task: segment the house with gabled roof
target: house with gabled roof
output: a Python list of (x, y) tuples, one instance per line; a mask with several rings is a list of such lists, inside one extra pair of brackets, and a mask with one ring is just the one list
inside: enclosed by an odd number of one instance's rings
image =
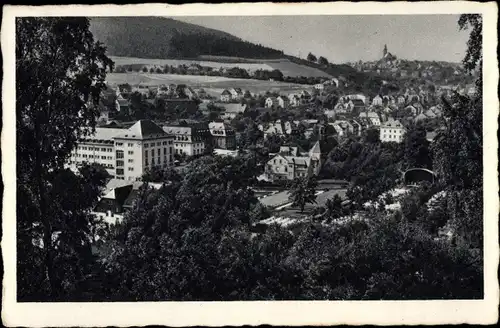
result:
[(275, 154), (267, 163), (265, 169), (265, 173), (269, 180), (273, 181), (280, 180), (292, 180), (296, 178), (309, 177), (319, 174), (321, 167), (321, 149), (320, 149), (319, 141), (315, 143), (306, 156), (289, 156), (282, 154)]

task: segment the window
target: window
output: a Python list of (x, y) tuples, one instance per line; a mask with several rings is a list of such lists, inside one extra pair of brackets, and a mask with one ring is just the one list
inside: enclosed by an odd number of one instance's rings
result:
[(128, 163), (133, 163), (133, 159), (128, 159)]
[(163, 152), (165, 156), (167, 152), (167, 150), (166, 146), (164, 149), (163, 147)]
[(154, 156), (151, 161), (151, 165), (153, 165), (154, 167), (155, 163)]
[(124, 165), (124, 161), (121, 160), (117, 160), (116, 162), (116, 166), (119, 167), (123, 167)]
[(161, 146), (161, 142), (157, 142), (156, 146), (157, 144), (157, 146)]
[(100, 156), (102, 157), (100, 158), (105, 160), (107, 157), (105, 156)]
[(132, 155), (135, 153), (132, 151), (128, 151), (128, 155)]
[(123, 143), (119, 142), (121, 143), (116, 143), (116, 146), (123, 146)]
[(107, 150), (108, 152), (112, 152), (114, 150), (112, 148), (108, 148)]
[(129, 167), (128, 170), (128, 171), (132, 171), (135, 169), (133, 167)]
[(169, 157), (169, 161), (172, 162), (173, 160), (173, 158), (171, 154)]
[(128, 147), (133, 147), (133, 143), (128, 143)]
[(170, 147), (169, 152), (172, 153), (173, 153), (173, 149), (174, 148)]
[(148, 142), (147, 144), (146, 142), (144, 145), (144, 148), (148, 148), (149, 146)]
[(101, 148), (101, 149), (102, 152), (106, 152), (108, 150), (105, 148)]
[(116, 174), (119, 175), (123, 175), (124, 173), (124, 169), (118, 169), (117, 167), (116, 172)]
[(145, 150), (145, 156), (147, 159), (148, 156), (148, 152), (149, 154), (148, 150)]
[(160, 153), (161, 149), (159, 148), (157, 148), (157, 156), (160, 156)]
[(161, 143), (163, 144), (161, 145), (167, 145), (167, 142), (165, 141)]
[(123, 159), (124, 157), (124, 151), (120, 150), (117, 150), (116, 153), (116, 158), (119, 159)]

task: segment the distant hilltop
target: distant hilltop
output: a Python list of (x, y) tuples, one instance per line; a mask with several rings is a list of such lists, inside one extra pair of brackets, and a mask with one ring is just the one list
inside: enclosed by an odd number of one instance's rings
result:
[(90, 18), (90, 29), (96, 39), (106, 44), (108, 54), (114, 56), (158, 59), (173, 58), (196, 58), (203, 55), (240, 57), (264, 59), (274, 59), (283, 57), (283, 52), (270, 48), (244, 41), (228, 33), (221, 31), (162, 17), (96, 17)]

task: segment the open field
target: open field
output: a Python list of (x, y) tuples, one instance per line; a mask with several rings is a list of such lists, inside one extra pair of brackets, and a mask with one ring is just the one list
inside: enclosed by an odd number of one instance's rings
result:
[(227, 78), (223, 77), (209, 76), (181, 75), (169, 74), (156, 74), (132, 72), (130, 73), (107, 73), (106, 81), (112, 86), (127, 83), (131, 85), (136, 85), (141, 84), (149, 86), (157, 86), (163, 84), (185, 84), (195, 88), (204, 88), (207, 93), (214, 96), (219, 96), (224, 89), (232, 87), (238, 87), (244, 90), (248, 90), (253, 93), (259, 93), (263, 94), (267, 91), (275, 91), (283, 94), (287, 94), (304, 90), (312, 91), (312, 86), (274, 81), (268, 81), (248, 79)]
[(162, 67), (168, 64), (173, 66), (184, 65), (190, 65), (194, 63), (216, 69), (224, 68), (239, 67), (247, 70), (251, 73), (258, 69), (267, 70), (271, 70), (278, 69), (282, 72), (284, 76), (299, 77), (297, 76), (314, 77), (331, 77), (328, 74), (318, 69), (311, 67), (294, 63), (286, 59), (274, 59), (264, 60), (252, 59), (234, 58), (234, 62), (230, 61), (231, 57), (225, 57), (218, 61), (215, 60), (218, 57), (209, 57), (214, 59), (214, 61), (207, 60), (160, 59), (152, 59), (128, 57), (121, 57), (109, 56), (117, 65), (136, 65), (141, 64), (148, 67), (155, 66)]

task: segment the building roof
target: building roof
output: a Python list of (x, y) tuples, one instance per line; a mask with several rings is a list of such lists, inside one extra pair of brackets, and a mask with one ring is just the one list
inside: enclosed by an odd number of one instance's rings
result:
[(164, 137), (168, 136), (165, 131), (151, 120), (139, 120), (133, 125), (128, 129), (120, 134), (115, 138), (139, 139), (143, 139)]
[(192, 133), (192, 129), (191, 127), (173, 126), (163, 126), (163, 130), (167, 133), (173, 135), (191, 135)]
[(317, 154), (321, 154), (320, 144), (319, 141), (316, 141), (316, 142), (310, 150), (310, 154), (316, 153)]
[(246, 104), (234, 103), (225, 103), (221, 104), (216, 104), (224, 108), (226, 113), (244, 113), (247, 107), (247, 105)]
[(399, 120), (389, 119), (383, 126), (383, 127), (390, 128), (403, 128), (404, 130), (404, 127), (400, 122)]

